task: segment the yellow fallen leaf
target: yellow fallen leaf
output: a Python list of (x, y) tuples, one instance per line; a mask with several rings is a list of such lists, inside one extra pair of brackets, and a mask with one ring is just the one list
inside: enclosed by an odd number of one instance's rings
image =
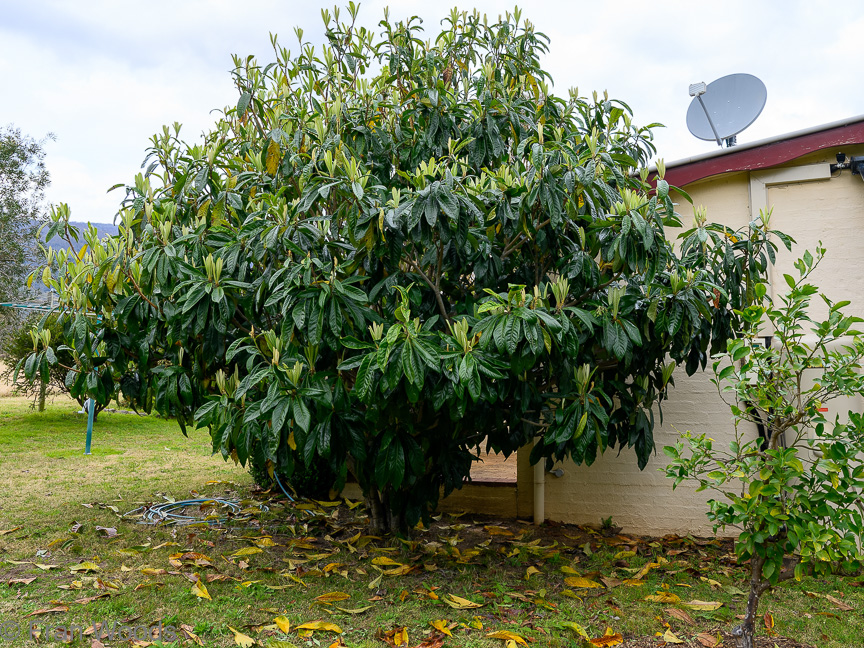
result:
[(644, 600), (653, 602), (664, 603), (676, 603), (680, 602), (680, 598), (676, 595), (668, 592), (658, 591), (657, 594), (651, 595), (646, 596)]
[(562, 573), (574, 575), (578, 576), (579, 572), (571, 567), (566, 565), (559, 568)]
[(563, 580), (568, 586), (578, 588), (599, 588), (603, 587), (601, 584), (589, 579), (582, 577), (568, 577)]
[(368, 588), (373, 590), (377, 588), (379, 584), (380, 584), (384, 574), (380, 574), (368, 584)]
[(331, 592), (315, 597), (315, 601), (328, 604), (331, 603), (346, 600), (350, 598), (350, 594), (343, 592), (335, 591), (337, 592)]
[(509, 631), (502, 630), (488, 633), (487, 633), (486, 637), (490, 638), (501, 639), (508, 641), (512, 641), (518, 644), (526, 646), (528, 645), (524, 638), (517, 634), (511, 632)]
[(59, 567), (58, 565), (48, 564), (33, 563), (35, 567), (36, 567), (44, 571), (47, 571), (53, 569), (58, 569)]
[(616, 554), (613, 558), (614, 560), (618, 560), (622, 559), (629, 558), (636, 556), (636, 551), (621, 551)]
[(666, 643), (677, 644), (682, 644), (685, 642), (678, 637), (670, 630), (672, 629), (667, 629), (665, 633), (663, 634), (662, 638)]
[(450, 594), (442, 599), (447, 605), (456, 609), (470, 609), (482, 607), (483, 605), (455, 595)]
[(76, 573), (81, 572), (97, 572), (102, 570), (96, 563), (92, 562), (84, 562), (79, 564), (75, 565), (70, 568), (70, 572)]
[(332, 623), (324, 621), (314, 621), (302, 624), (296, 627), (299, 630), (324, 631), (330, 631), (338, 634), (342, 634), (342, 631), (340, 627)]
[(453, 636), (449, 628), (449, 621), (442, 619), (440, 620), (434, 620), (430, 622), (431, 626), (440, 632), (448, 636)]
[(649, 562), (641, 568), (633, 578), (637, 580), (642, 578), (652, 569), (660, 566), (660, 562)]
[(244, 634), (229, 626), (228, 628), (234, 633), (234, 637), (235, 643), (243, 648), (249, 648), (255, 645), (256, 641), (250, 637)]
[(361, 614), (375, 606), (369, 605), (363, 607), (350, 609), (348, 608), (343, 608), (338, 606), (334, 606), (334, 608), (343, 612), (354, 615)]
[(682, 602), (681, 605), (691, 609), (703, 611), (712, 611), (722, 607), (723, 603), (721, 602), (709, 602), (696, 600), (686, 602)]
[(482, 630), (483, 628), (481, 617), (475, 615), (472, 620), (468, 624), (469, 627)]
[(209, 594), (205, 585), (199, 580), (192, 586), (191, 590), (193, 594), (200, 598), (203, 598), (209, 600), (213, 600)]
[(398, 647), (401, 646), (407, 646), (409, 642), (407, 627), (402, 627), (396, 629), (393, 636), (394, 645)]
[(540, 570), (532, 566), (529, 566), (526, 571), (526, 573), (525, 580), (529, 580), (532, 575), (543, 573)]
[(283, 616), (279, 616), (274, 619), (274, 622), (283, 634), (288, 634), (290, 631), (290, 620)]
[(589, 639), (589, 643), (594, 646), (605, 648), (618, 645), (624, 642), (621, 634), (613, 631), (611, 627), (607, 627), (606, 631), (602, 637)]
[(246, 547), (238, 550), (231, 555), (236, 557), (240, 557), (252, 555), (264, 552), (263, 550), (257, 547)]
[(18, 526), (11, 529), (5, 530), (0, 531), (0, 536), (6, 535), (14, 532), (19, 530), (23, 528), (22, 526)]
[(587, 632), (582, 626), (574, 622), (570, 621), (565, 621), (560, 623), (561, 627), (569, 629), (574, 631), (578, 635), (583, 638), (587, 640), (589, 639)]
[(722, 584), (719, 581), (702, 576), (700, 578), (701, 581), (706, 582), (712, 587), (719, 589), (722, 588)]
[(375, 558), (371, 561), (373, 565), (377, 565), (392, 566), (402, 567), (404, 563), (400, 563), (386, 556), (381, 556)]

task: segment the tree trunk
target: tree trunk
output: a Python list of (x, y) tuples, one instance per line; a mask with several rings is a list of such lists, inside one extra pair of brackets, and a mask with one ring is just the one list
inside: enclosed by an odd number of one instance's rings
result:
[(764, 558), (753, 556), (751, 560), (751, 568), (750, 589), (744, 621), (734, 628), (731, 634), (735, 638), (736, 648), (755, 648), (755, 635), (756, 617), (761, 596), (768, 587), (762, 576), (762, 569), (765, 562)]
[(47, 385), (44, 380), (40, 382), (40, 389), (38, 407), (38, 412), (44, 412), (45, 408), (46, 395)]
[(376, 488), (373, 487), (364, 497), (366, 508), (370, 519), (369, 528), (370, 532), (375, 535), (384, 535), (394, 533), (401, 533), (405, 531), (405, 523), (402, 515), (391, 511), (388, 494), (386, 492), (382, 493)]

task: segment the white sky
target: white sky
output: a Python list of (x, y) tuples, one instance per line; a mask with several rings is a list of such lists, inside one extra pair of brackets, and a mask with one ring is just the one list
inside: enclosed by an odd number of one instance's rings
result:
[[(0, 0), (0, 125), (12, 123), (36, 139), (52, 131), (58, 140), (46, 144), (52, 183), (47, 199), (70, 203), (74, 219), (111, 223), (122, 195), (105, 191), (116, 182), (131, 183), (141, 164), (151, 135), (174, 121), (182, 122), (186, 141), (196, 139), (213, 121), (210, 111), (237, 101), (230, 79), (231, 54), (255, 54), (263, 64), (272, 60), (268, 32), (279, 33), (282, 44), (296, 51), (293, 26), (302, 26), (305, 40), (322, 43), (320, 9), (333, 3), (266, 0), (150, 0), (138, 3), (92, 0)], [(551, 50), (545, 61), (559, 95), (576, 85), (584, 97), (596, 89), (631, 104), (637, 123), (661, 122), (667, 127), (656, 132), (658, 155), (669, 161), (717, 149), (715, 144), (692, 138), (685, 125), (689, 84), (743, 71), (760, 77), (768, 88), (768, 102), (760, 118), (737, 139), (743, 143), (864, 113), (864, 66), (860, 52), (864, 23), (864, 2), (728, 0), (722, 2), (618, 0), (536, 1), (522, 5), (523, 15), (551, 38)], [(372, 0), (361, 4), (359, 22), (372, 29), (383, 17), (383, 6), (390, 5), (392, 20), (419, 14), (431, 36), (453, 3)], [(457, 6), (497, 16), (513, 4), (473, 0)]]

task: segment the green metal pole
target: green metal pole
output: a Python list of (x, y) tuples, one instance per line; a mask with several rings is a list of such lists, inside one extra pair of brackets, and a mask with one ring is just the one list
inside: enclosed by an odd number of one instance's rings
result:
[(85, 451), (84, 455), (91, 455), (91, 446), (93, 426), (94, 422), (95, 404), (94, 400), (92, 398), (88, 400), (88, 421)]

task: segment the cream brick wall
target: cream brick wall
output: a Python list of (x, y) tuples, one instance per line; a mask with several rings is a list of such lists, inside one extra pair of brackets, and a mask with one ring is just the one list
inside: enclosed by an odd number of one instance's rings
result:
[[(547, 473), (545, 488), (546, 519), (595, 526), (608, 515), (626, 532), (652, 535), (679, 534), (711, 535), (712, 529), (705, 515), (706, 492), (696, 493), (693, 485), (681, 484), (675, 492), (661, 471), (667, 460), (661, 449), (673, 443), (680, 431), (706, 432), (719, 443), (728, 443), (734, 433), (731, 415), (710, 380), (710, 371), (689, 377), (680, 369), (675, 376), (676, 386), (663, 408), (664, 422), (654, 430), (657, 451), (644, 471), (638, 471), (633, 451), (608, 452), (590, 467), (564, 463), (565, 476), (557, 478)], [(784, 290), (783, 273), (795, 272), (791, 264), (806, 249), (812, 249), (821, 238), (829, 253), (815, 277), (833, 299), (852, 299), (855, 315), (864, 316), (864, 181), (846, 170), (827, 180), (768, 187), (768, 203), (774, 205), (773, 227), (792, 235), (798, 242), (791, 255), (782, 249), (774, 273), (776, 290)], [(709, 219), (737, 228), (747, 224), (751, 218), (750, 172), (740, 172), (702, 180), (685, 187), (696, 205), (706, 205)], [(520, 452), (518, 477), (519, 512), (524, 515), (532, 509), (533, 476), (526, 449)], [(835, 148), (807, 155), (784, 167), (834, 162)], [(692, 208), (680, 197), (678, 207), (685, 228), (692, 225)], [(847, 155), (864, 155), (864, 147), (842, 147)], [(755, 436), (755, 425), (742, 432)]]

